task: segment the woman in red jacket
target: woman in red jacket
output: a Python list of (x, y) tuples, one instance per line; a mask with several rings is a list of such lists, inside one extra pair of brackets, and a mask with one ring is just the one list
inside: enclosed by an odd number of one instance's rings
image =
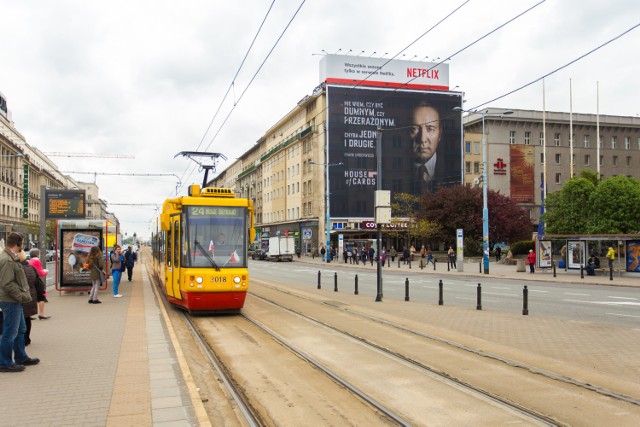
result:
[(42, 280), (45, 285), (44, 293), (42, 294), (39, 293), (37, 301), (38, 305), (38, 311), (39, 313), (38, 318), (41, 320), (45, 320), (51, 317), (45, 315), (45, 303), (49, 301), (47, 299), (46, 282), (46, 277), (48, 273), (48, 270), (42, 268), (42, 264), (39, 258), (40, 254), (40, 250), (37, 248), (32, 248), (29, 253), (30, 254), (29, 265), (35, 268), (38, 275)]
[(531, 249), (527, 257), (527, 262), (529, 265), (530, 269), (530, 273), (535, 273), (535, 269), (536, 257), (535, 252)]

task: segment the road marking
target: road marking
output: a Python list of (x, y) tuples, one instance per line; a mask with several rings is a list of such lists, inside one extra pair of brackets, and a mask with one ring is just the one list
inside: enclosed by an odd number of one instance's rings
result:
[(530, 289), (527, 291), (531, 292), (546, 293), (550, 292), (549, 291), (543, 290), (536, 290)]
[(572, 300), (563, 300), (566, 302), (575, 302), (582, 303), (597, 304), (602, 305), (623, 306), (640, 306), (640, 302), (632, 302), (600, 301), (592, 301)]
[(608, 296), (609, 298), (616, 299), (631, 300), (635, 301), (639, 300), (637, 298), (629, 297), (622, 297), (612, 296)]
[(565, 295), (580, 296), (590, 296), (590, 294), (580, 293), (564, 293)]
[(514, 296), (512, 297), (519, 296), (515, 294), (501, 293), (490, 292), (484, 291), (483, 294), (486, 295), (495, 295), (510, 296)]
[(498, 287), (494, 286), (490, 288), (492, 289), (496, 289), (507, 290), (511, 290), (511, 288), (509, 287)]
[(605, 313), (608, 315), (618, 316), (623, 317), (627, 317), (640, 318), (640, 316), (632, 315), (623, 314), (613, 313)]

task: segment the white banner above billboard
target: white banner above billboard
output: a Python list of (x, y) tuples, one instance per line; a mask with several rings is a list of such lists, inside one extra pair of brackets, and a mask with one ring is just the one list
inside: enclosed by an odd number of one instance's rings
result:
[(439, 64), (428, 62), (397, 60), (390, 60), (383, 58), (379, 58), (339, 55), (328, 54), (324, 56), (320, 62), (320, 82), (335, 84), (354, 85), (376, 87), (403, 88), (421, 90), (449, 90), (449, 64)]

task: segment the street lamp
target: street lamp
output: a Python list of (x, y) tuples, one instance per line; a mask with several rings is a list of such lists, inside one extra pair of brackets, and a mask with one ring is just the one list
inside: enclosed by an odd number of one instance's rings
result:
[(325, 217), (326, 225), (326, 245), (327, 263), (331, 262), (330, 245), (330, 229), (331, 231), (330, 222), (330, 201), (329, 182), (330, 184), (329, 175), (329, 167), (336, 166), (340, 166), (344, 164), (342, 162), (330, 164), (331, 163), (318, 163), (313, 160), (309, 160), (309, 164), (314, 164), (322, 166), (326, 166), (326, 219)]
[(478, 114), (482, 114), (482, 130), (483, 168), (482, 173), (483, 195), (483, 209), (482, 213), (483, 223), (483, 265), (485, 274), (489, 274), (489, 219), (487, 193), (487, 144), (485, 130), (485, 117), (502, 117), (506, 115), (514, 114), (512, 110), (508, 110), (501, 112), (491, 112), (488, 110), (479, 111), (475, 110), (466, 110), (460, 107), (454, 107), (453, 110), (456, 111)]

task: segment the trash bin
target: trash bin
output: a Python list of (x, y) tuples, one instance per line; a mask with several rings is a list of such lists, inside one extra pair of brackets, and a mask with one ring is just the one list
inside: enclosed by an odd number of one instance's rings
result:
[(524, 272), (526, 271), (525, 264), (525, 259), (517, 259), (517, 272)]
[(561, 258), (558, 262), (558, 268), (560, 269), (564, 269), (565, 267), (565, 261), (562, 259)]

